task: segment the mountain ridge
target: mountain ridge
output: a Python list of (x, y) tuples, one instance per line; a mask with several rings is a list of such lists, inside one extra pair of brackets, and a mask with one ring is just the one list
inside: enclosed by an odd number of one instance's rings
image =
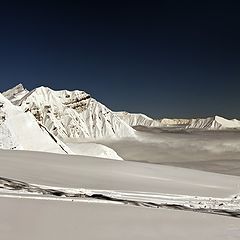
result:
[(170, 118), (157, 119), (153, 119), (144, 114), (140, 113), (130, 113), (122, 111), (120, 112), (116, 112), (114, 113), (118, 116), (128, 124), (131, 126), (135, 126), (156, 127), (180, 127), (186, 129), (196, 129), (215, 130), (236, 129), (240, 129), (240, 121), (236, 119), (232, 119), (230, 120), (223, 117), (217, 115), (212, 117), (202, 118), (195, 118), (191, 119), (177, 118), (172, 119)]
[[(15, 96), (14, 104), (20, 106), (25, 111), (30, 111), (40, 123), (47, 127), (50, 132), (61, 139), (78, 138), (86, 138), (90, 139), (92, 138), (115, 137), (125, 137), (134, 136), (135, 132), (130, 126), (120, 119), (109, 109), (107, 107), (91, 97), (91, 95), (83, 91), (77, 90), (72, 91), (64, 90), (53, 90), (47, 87), (42, 86), (31, 90), (33, 91), (27, 92), (21, 99), (16, 100), (17, 93)], [(10, 100), (12, 97), (9, 93), (14, 93), (10, 89), (7, 96)]]

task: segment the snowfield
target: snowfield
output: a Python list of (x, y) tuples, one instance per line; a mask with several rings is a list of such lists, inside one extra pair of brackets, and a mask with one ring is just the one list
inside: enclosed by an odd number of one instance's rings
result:
[(129, 206), (94, 203), (75, 202), (49, 201), (29, 199), (20, 199), (0, 198), (0, 204), (1, 218), (4, 219), (0, 225), (1, 237), (6, 240), (19, 239), (29, 240), (56, 239), (62, 240), (83, 238), (87, 239), (110, 240), (114, 239), (119, 240), (125, 239), (129, 240), (136, 239), (143, 240), (147, 239), (156, 240), (160, 237), (164, 239), (177, 240), (196, 239), (196, 240), (209, 239), (215, 239), (219, 240), (234, 239), (239, 239), (239, 219), (207, 214), (201, 214), (190, 212), (176, 211), (161, 209), (138, 208)]
[[(239, 177), (217, 174), (166, 166), (120, 161), (107, 160), (90, 157), (63, 155), (37, 152), (1, 150), (0, 159), (1, 168), (0, 173), (0, 198), (1, 219), (0, 223), (1, 235), (4, 239), (49, 239), (49, 237), (60, 239), (75, 238), (80, 235), (88, 239), (122, 239), (123, 235), (127, 239), (132, 239), (136, 237), (140, 239), (159, 239), (159, 236), (169, 239), (223, 239), (227, 237), (233, 239), (239, 239), (239, 198), (237, 193), (240, 193)], [(23, 226), (28, 225), (28, 232)]]
[(85, 92), (77, 90), (73, 91), (64, 90), (56, 91), (46, 87), (39, 87), (29, 91), (20, 84), (0, 95), (0, 239), (6, 240), (59, 239), (167, 239), (209, 239), (213, 240), (240, 239), (240, 146), (240, 120), (230, 120), (217, 116), (204, 119), (153, 119), (143, 114), (112, 111)]

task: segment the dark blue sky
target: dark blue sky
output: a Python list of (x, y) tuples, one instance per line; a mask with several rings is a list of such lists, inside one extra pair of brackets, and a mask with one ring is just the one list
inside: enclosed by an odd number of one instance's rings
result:
[(227, 117), (240, 117), (240, 7), (236, 1), (225, 1), (225, 4), (220, 1), (173, 1), (96, 1), (32, 1), (26, 2), (0, 1), (0, 92), (21, 82), (29, 89), (42, 85), (48, 86), (55, 89), (76, 89), (85, 90), (114, 110), (125, 110), (133, 112), (143, 112), (154, 117), (181, 117), (204, 116), (218, 114)]

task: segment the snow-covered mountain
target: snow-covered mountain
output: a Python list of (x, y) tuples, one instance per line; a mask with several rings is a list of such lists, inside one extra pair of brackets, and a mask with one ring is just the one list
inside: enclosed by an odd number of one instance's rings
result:
[(240, 121), (236, 119), (230, 120), (224, 118), (219, 116), (214, 116), (216, 117), (202, 118), (196, 119), (192, 119), (187, 127), (187, 128), (202, 129), (215, 130), (234, 129), (240, 129)]
[[(14, 104), (20, 106), (25, 112), (30, 111), (40, 123), (44, 125), (53, 135), (65, 140), (71, 138), (79, 139), (80, 138), (98, 138), (114, 136), (121, 137), (128, 137), (134, 135), (134, 131), (130, 126), (120, 119), (108, 108), (94, 99), (87, 93), (83, 91), (66, 91), (68, 90), (55, 91), (46, 87), (39, 87), (29, 92), (24, 92), (27, 94), (22, 94), (23, 91), (16, 92), (16, 88), (11, 89), (3, 94), (10, 100), (14, 99)], [(17, 95), (20, 94), (21, 98)], [(21, 87), (19, 88), (23, 89), (25, 88)]]
[(136, 113), (120, 112), (115, 112), (115, 114), (129, 125), (132, 126), (158, 127), (179, 127), (189, 129), (198, 129), (213, 130), (236, 129), (240, 129), (240, 121), (236, 119), (230, 120), (224, 118), (219, 116), (205, 118), (189, 119), (171, 119), (167, 118), (159, 119), (160, 120), (153, 119), (143, 114)]
[(25, 112), (19, 107), (15, 106), (7, 99), (0, 93), (0, 149), (19, 149), (37, 151), (42, 151), (58, 153), (72, 153), (72, 151), (63, 143), (58, 139), (51, 134), (45, 127), (37, 122), (33, 115), (29, 112)]
[(138, 113), (130, 113), (126, 112), (122, 111), (124, 112), (114, 112), (115, 115), (121, 119), (130, 126), (138, 126), (155, 127), (160, 127), (162, 126), (160, 121), (156, 120), (153, 119), (149, 117), (144, 114)]
[(159, 120), (162, 125), (165, 126), (172, 126), (177, 125), (182, 126), (190, 124), (191, 120), (192, 119), (176, 119), (178, 118), (172, 119), (168, 118), (164, 118)]
[(203, 119), (171, 119), (165, 118), (157, 120), (151, 118), (143, 114), (123, 112), (113, 112), (105, 106), (94, 99), (86, 92), (77, 90), (73, 91), (64, 90), (56, 91), (46, 87), (39, 87), (30, 91), (27, 90), (20, 84), (2, 94), (14, 104), (21, 107), (21, 108), (25, 113), (29, 112), (33, 114), (40, 125), (51, 134), (62, 140), (77, 139), (86, 139), (110, 137), (116, 136), (119, 137), (125, 137), (134, 136), (135, 134), (132, 126), (163, 127), (179, 126), (183, 128), (192, 129), (205, 129), (209, 130), (232, 129), (240, 129), (240, 121), (236, 120), (228, 120), (218, 116)]
[(129, 125), (132, 126), (137, 126), (156, 127), (169, 127), (179, 125), (184, 127), (184, 126), (188, 125), (191, 121), (191, 119), (171, 119), (167, 118), (159, 119), (153, 119), (144, 114), (140, 113), (130, 113), (126, 112), (122, 111), (124, 112), (115, 112), (115, 114)]
[[(23, 150), (40, 151), (58, 153), (66, 153), (83, 155), (88, 156), (100, 157), (119, 160), (122, 160), (113, 149), (100, 144), (92, 143), (88, 143), (68, 144), (68, 146), (61, 141), (55, 136), (42, 124), (36, 120), (36, 119), (30, 111), (25, 111), (19, 106), (15, 106), (7, 99), (0, 93), (0, 149), (12, 149)], [(7, 96), (11, 99), (16, 103), (18, 98), (19, 98), (18, 94), (23, 95), (29, 92), (20, 85), (9, 91), (5, 92), (5, 96)]]

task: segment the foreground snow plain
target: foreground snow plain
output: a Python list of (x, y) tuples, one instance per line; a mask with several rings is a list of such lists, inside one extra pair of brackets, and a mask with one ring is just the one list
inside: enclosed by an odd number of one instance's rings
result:
[[(89, 239), (149, 239), (157, 239), (161, 238), (168, 239), (239, 239), (240, 231), (238, 213), (240, 184), (240, 177), (205, 172), (168, 166), (164, 166), (153, 164), (119, 161), (90, 157), (26, 151), (18, 151), (0, 150), (0, 201), (1, 219), (0, 223), (1, 237), (5, 239), (72, 239), (80, 236)], [(227, 208), (227, 212), (211, 212), (212, 208), (219, 209)], [(199, 212), (199, 207), (210, 211)], [(168, 206), (164, 205), (164, 201), (170, 204)], [(236, 214), (228, 214), (229, 211)]]
[(118, 205), (112, 205), (93, 203), (64, 202), (44, 201), (11, 199), (1, 198), (0, 201), (1, 221), (0, 230), (2, 239), (8, 240), (17, 239), (31, 240), (54, 239), (64, 240), (67, 239), (98, 239), (105, 240), (120, 239), (178, 239), (182, 240), (189, 239), (239, 239), (239, 219), (230, 218), (221, 216), (192, 213), (188, 212), (165, 210), (166, 209), (159, 210)]

